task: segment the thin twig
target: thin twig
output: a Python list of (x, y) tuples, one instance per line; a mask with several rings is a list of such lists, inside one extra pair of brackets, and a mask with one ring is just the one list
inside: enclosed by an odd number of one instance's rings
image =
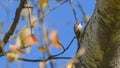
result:
[(68, 1), (70, 0), (66, 0), (64, 1), (63, 2), (59, 4), (55, 7), (46, 12), (43, 16), (44, 17), (48, 15), (50, 13), (56, 9), (60, 7)]
[(83, 16), (85, 16), (86, 15), (79, 1), (80, 0), (77, 0), (78, 8), (79, 6), (81, 13), (82, 11)]
[[(28, 22), (30, 26), (31, 36), (33, 32), (32, 31), (33, 28), (31, 20), (31, 8), (28, 8), (28, 11), (27, 9), (28, 13), (28, 17), (29, 15), (28, 19), (29, 21)], [(29, 6), (28, 5), (29, 3), (28, 2), (27, 6), (27, 7), (31, 7)], [(30, 10), (29, 11), (29, 9), (30, 9)]]
[(61, 46), (63, 49), (64, 51), (65, 49), (65, 47), (59, 42), (58, 42)]
[(18, 60), (30, 62), (43, 62), (47, 60), (34, 59), (28, 59), (22, 58), (18, 58)]
[(71, 5), (74, 16), (74, 17), (76, 21), (77, 24), (78, 21), (77, 14), (76, 14), (73, 3), (72, 4), (72, 0), (69, 0), (70, 4)]
[[(60, 7), (68, 1), (70, 0), (66, 0), (64, 1), (53, 8), (52, 8), (45, 13), (44, 14), (43, 16), (39, 16), (40, 19), (44, 18), (46, 16), (53, 11)], [(28, 8), (29, 8), (29, 7), (28, 6)], [(31, 7), (30, 6), (30, 8), (31, 8)], [(37, 20), (36, 19), (36, 21), (37, 21)]]
[(72, 57), (55, 57), (52, 59), (72, 59)]
[(72, 59), (72, 57), (49, 57), (49, 58), (44, 60), (38, 59), (28, 59), (22, 58), (18, 58), (18, 60), (29, 62), (44, 62), (54, 59)]
[(61, 52), (55, 55), (51, 55), (55, 57), (61, 55), (62, 54), (67, 50), (68, 50), (75, 38), (74, 36), (73, 38), (69, 44), (68, 44), (67, 48), (66, 48)]

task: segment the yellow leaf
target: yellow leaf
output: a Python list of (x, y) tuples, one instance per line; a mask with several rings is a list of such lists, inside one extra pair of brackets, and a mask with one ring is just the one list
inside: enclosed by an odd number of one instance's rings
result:
[(46, 3), (48, 3), (48, 0), (39, 0), (40, 5), (41, 4)]
[(50, 1), (46, 0), (39, 0), (39, 4), (40, 4), (43, 10), (47, 8), (48, 6), (48, 2)]
[(30, 35), (29, 35), (26, 40), (28, 45), (33, 45), (38, 43), (38, 41), (36, 37), (35, 38), (34, 34)]
[(23, 55), (25, 54), (19, 47), (14, 45), (10, 45), (11, 52), (15, 53), (19, 53)]
[(53, 30), (52, 30), (49, 35), (50, 43), (50, 45), (54, 45), (55, 46), (59, 49), (62, 48), (59, 42), (58, 34), (57, 31)]
[(9, 62), (14, 62), (12, 61), (18, 60), (18, 54), (10, 52), (11, 53), (7, 53), (6, 55), (8, 58)]
[(40, 46), (39, 49), (39, 51), (43, 52), (47, 52), (47, 50), (42, 46)]
[(67, 68), (73, 68), (73, 63), (71, 62), (67, 64)]

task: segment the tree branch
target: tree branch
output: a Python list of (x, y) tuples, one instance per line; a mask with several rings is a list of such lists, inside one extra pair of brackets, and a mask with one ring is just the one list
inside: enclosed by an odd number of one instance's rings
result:
[(69, 44), (68, 44), (67, 48), (66, 48), (61, 52), (55, 55), (51, 55), (55, 57), (60, 55), (64, 53), (65, 51), (66, 53), (66, 49), (67, 51), (76, 37), (73, 37), (73, 38)]
[(49, 58), (44, 60), (38, 59), (32, 60), (34, 59), (28, 59), (22, 58), (18, 58), (18, 60), (29, 62), (44, 62), (54, 59), (73, 59), (70, 57), (49, 57)]
[[(20, 3), (19, 7), (16, 9), (16, 11), (13, 23), (8, 31), (5, 35), (3, 39), (4, 44), (5, 44), (9, 41), (10, 36), (13, 35), (14, 32), (16, 28), (19, 21), (20, 15), (20, 13), (24, 7), (24, 5), (26, 2), (26, 0), (21, 0)], [(6, 45), (4, 45), (4, 46), (5, 46)]]
[(59, 4), (55, 7), (48, 11), (43, 15), (44, 16), (40, 18), (43, 18), (44, 17), (53, 11), (59, 7), (60, 7), (68, 1), (70, 0), (66, 0), (64, 1), (63, 2)]

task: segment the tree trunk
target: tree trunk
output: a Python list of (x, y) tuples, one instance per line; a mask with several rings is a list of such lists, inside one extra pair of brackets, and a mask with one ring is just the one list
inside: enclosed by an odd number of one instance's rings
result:
[[(82, 37), (80, 42), (80, 44), (78, 44), (80, 47), (77, 54), (76, 55), (75, 59), (73, 59), (74, 67), (77, 68), (120, 68), (120, 0), (97, 0), (96, 7), (94, 13), (89, 22), (86, 28), (85, 29), (85, 33)], [(86, 50), (84, 54), (83, 55), (79, 55), (81, 54), (79, 53), (82, 47), (83, 48)]]

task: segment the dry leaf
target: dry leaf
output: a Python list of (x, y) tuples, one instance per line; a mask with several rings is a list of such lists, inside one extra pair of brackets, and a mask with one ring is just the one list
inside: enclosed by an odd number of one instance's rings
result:
[(20, 34), (20, 38), (21, 46), (26, 46), (26, 37), (21, 35)]
[(84, 18), (84, 22), (87, 23), (88, 23), (89, 19), (88, 15), (85, 15)]
[(59, 42), (58, 34), (57, 31), (53, 30), (52, 30), (49, 35), (50, 43), (50, 45), (54, 45), (55, 46), (59, 49), (62, 48)]
[(30, 22), (31, 20), (31, 26), (33, 27), (37, 27), (38, 25), (37, 18), (33, 16), (32, 15)]
[(59, 40), (57, 31), (55, 30), (51, 30), (50, 34), (49, 35), (49, 39), (52, 40), (57, 40), (58, 41)]
[[(16, 40), (16, 44), (15, 45), (19, 47), (23, 47), (24, 45), (24, 47), (28, 46), (26, 42), (26, 37), (25, 36), (21, 36), (21, 39), (20, 36), (18, 36)], [(25, 48), (28, 54), (29, 52), (30, 54), (30, 47), (26, 47), (28, 48)]]
[[(22, 19), (29, 17), (28, 16), (33, 14), (33, 9), (31, 8), (23, 8), (21, 12), (21, 15)], [(25, 7), (32, 7), (31, 3), (29, 2), (28, 1), (26, 5), (25, 3)]]
[(23, 20), (24, 19), (28, 17), (30, 13), (31, 16), (32, 14), (32, 10), (33, 12), (32, 8), (23, 8), (21, 12), (21, 16)]
[(40, 52), (47, 52), (47, 50), (42, 46), (40, 46), (39, 49)]
[(28, 45), (33, 45), (38, 43), (38, 41), (36, 37), (35, 38), (34, 34), (30, 35), (29, 35), (26, 40)]
[[(29, 39), (29, 36), (31, 36), (31, 31), (30, 27), (26, 27), (24, 28), (23, 28), (17, 40), (16, 41), (16, 45), (22, 47), (20, 46), (25, 47), (29, 45), (30, 44), (34, 42), (31, 42), (27, 39)], [(26, 48), (26, 50), (29, 54), (30, 51), (30, 48)], [(32, 32), (33, 32), (33, 31), (32, 30)], [(30, 38), (30, 40), (31, 40), (31, 39)], [(29, 44), (29, 42), (30, 42), (30, 43)]]
[(26, 28), (23, 28), (19, 36), (20, 36), (21, 45), (24, 46), (28, 45), (27, 44), (26, 40), (29, 35), (30, 37), (31, 33), (31, 29), (28, 27), (24, 27)]
[(39, 4), (40, 4), (43, 10), (47, 8), (48, 6), (48, 4), (49, 0), (39, 0)]
[[(31, 28), (30, 27), (26, 27), (24, 28), (23, 28), (20, 34), (24, 37), (26, 38), (27, 36), (31, 35)], [(33, 32), (33, 31), (32, 30), (32, 32)]]
[(40, 68), (46, 68), (46, 62), (40, 62), (39, 67)]
[(16, 41), (16, 45), (19, 47), (23, 46), (21, 44), (20, 36), (17, 36)]
[(20, 48), (16, 48), (17, 52), (23, 55), (25, 55), (25, 54)]
[(11, 53), (7, 53), (6, 55), (8, 58), (9, 62), (14, 62), (12, 61), (18, 60), (18, 54), (10, 52)]
[(59, 42), (60, 41), (54, 40), (53, 39), (50, 43), (50, 45), (54, 45), (55, 46), (59, 49), (61, 49), (62, 48)]
[(19, 47), (14, 45), (10, 45), (10, 48), (11, 52), (15, 53), (19, 53), (23, 55), (25, 54)]

